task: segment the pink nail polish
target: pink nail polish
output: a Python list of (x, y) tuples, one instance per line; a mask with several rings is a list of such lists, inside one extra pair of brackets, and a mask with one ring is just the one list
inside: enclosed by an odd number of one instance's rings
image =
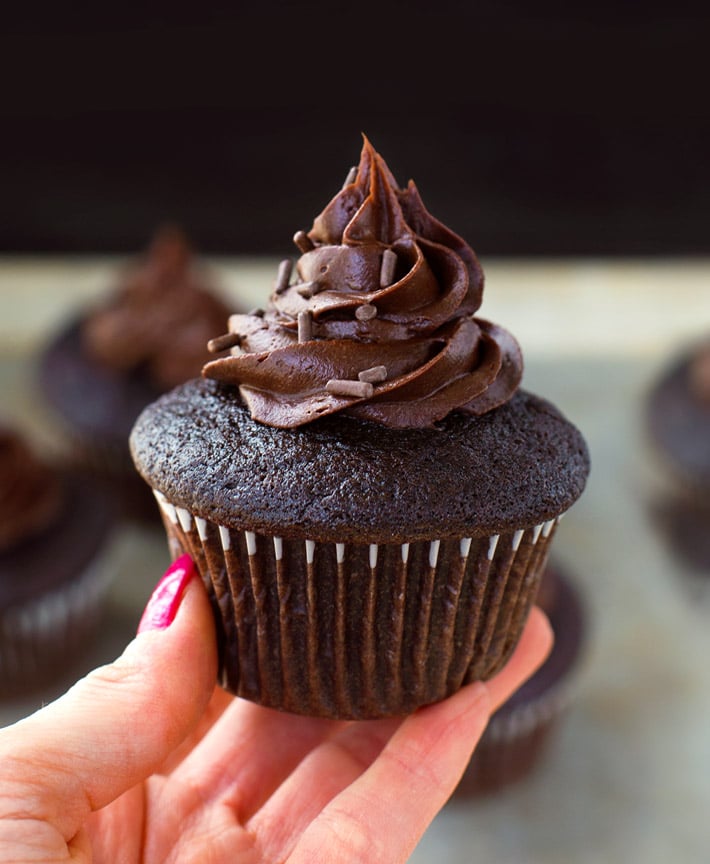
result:
[(175, 618), (181, 602), (185, 587), (196, 574), (196, 570), (193, 562), (189, 555), (185, 554), (176, 559), (167, 570), (155, 588), (142, 615), (138, 628), (138, 633), (167, 628)]

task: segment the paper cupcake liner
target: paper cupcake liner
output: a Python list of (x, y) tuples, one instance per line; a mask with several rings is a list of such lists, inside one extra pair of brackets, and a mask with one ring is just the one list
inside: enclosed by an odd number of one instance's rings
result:
[(3, 610), (0, 614), (0, 697), (13, 696), (49, 682), (77, 659), (98, 630), (103, 604), (111, 579), (111, 573), (102, 561), (96, 561), (88, 566), (79, 578), (26, 603)]
[(439, 539), (401, 544), (328, 543), (267, 536), (214, 524), (170, 503), (160, 492), (156, 492), (173, 557), (187, 551), (196, 563), (210, 595), (217, 624), (221, 655), (221, 683), (229, 692), (264, 705), (301, 714), (348, 719), (362, 719), (410, 713), (418, 707), (445, 698), (466, 683), (491, 677), (503, 666), (516, 645), (534, 599), (558, 518), (529, 528), (481, 538)]
[(454, 793), (454, 798), (464, 798), (493, 793), (530, 775), (550, 746), (556, 728), (576, 697), (580, 673), (580, 665), (585, 649), (588, 621), (582, 594), (559, 567), (553, 563), (542, 577), (542, 589), (536, 600), (548, 615), (555, 634), (555, 641), (547, 660), (511, 700), (493, 715)]
[(533, 702), (517, 706), (508, 713), (499, 714), (492, 717), (454, 793), (454, 798), (468, 798), (496, 792), (528, 776), (539, 762), (548, 746), (554, 730), (573, 702), (574, 694), (573, 684), (566, 683), (555, 687)]

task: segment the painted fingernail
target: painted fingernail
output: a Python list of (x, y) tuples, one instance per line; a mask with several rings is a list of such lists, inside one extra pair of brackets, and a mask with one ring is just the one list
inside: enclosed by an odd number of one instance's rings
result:
[(195, 566), (189, 555), (185, 554), (176, 559), (162, 577), (153, 592), (142, 615), (138, 628), (138, 633), (154, 630), (166, 629), (175, 618), (181, 602), (184, 590), (189, 582), (196, 574)]

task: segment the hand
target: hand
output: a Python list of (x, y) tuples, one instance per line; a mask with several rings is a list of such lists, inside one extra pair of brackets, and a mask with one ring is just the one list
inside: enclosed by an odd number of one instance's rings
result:
[(346, 723), (285, 714), (232, 697), (214, 686), (217, 664), (212, 616), (206, 594), (186, 555), (169, 570), (146, 607), (139, 634), (116, 662), (93, 671), (55, 702), (0, 732), (0, 862), (127, 864), (169, 862), (211, 864), (379, 862), (405, 862), (421, 836), (453, 791), (491, 714), (540, 665), (551, 645), (551, 631), (542, 613), (534, 608), (516, 651), (504, 670), (489, 682), (469, 685), (443, 702), (421, 709), (409, 717)]

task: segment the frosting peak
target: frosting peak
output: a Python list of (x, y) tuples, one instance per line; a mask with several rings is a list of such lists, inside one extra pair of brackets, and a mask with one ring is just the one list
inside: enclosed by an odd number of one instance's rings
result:
[(206, 346), (207, 340), (219, 333), (229, 312), (225, 304), (218, 298), (205, 274), (195, 265), (192, 251), (183, 232), (174, 226), (165, 226), (156, 233), (144, 258), (128, 269), (119, 287), (105, 303), (88, 315), (83, 324), (82, 335), (86, 348), (94, 357), (107, 366), (122, 372), (143, 370), (158, 391), (168, 389), (196, 375), (209, 356)]
[(255, 420), (277, 427), (296, 427), (335, 411), (395, 428), (429, 427), (454, 410), (480, 415), (507, 401), (516, 390), (522, 375), (522, 356), (514, 338), (497, 325), (472, 317), (482, 301), (483, 273), (475, 254), (465, 241), (428, 213), (412, 180), (401, 190), (382, 158), (365, 137), (358, 168), (351, 171), (343, 187), (314, 221), (310, 232), (299, 231), (293, 239), (302, 254), (296, 263), (296, 279), (292, 282), (293, 261), (282, 261), (267, 311), (229, 317), (229, 334), (213, 343), (214, 350), (229, 347), (232, 353), (206, 364), (203, 375), (237, 385)]

